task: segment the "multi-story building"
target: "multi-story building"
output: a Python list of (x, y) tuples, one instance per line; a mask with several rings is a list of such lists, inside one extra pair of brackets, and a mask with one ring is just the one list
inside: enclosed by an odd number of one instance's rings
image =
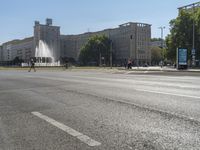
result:
[(26, 61), (24, 62), (28, 62), (33, 55), (34, 57), (34, 48), (33, 41), (33, 37), (29, 37), (31, 38), (27, 38), (20, 41), (12, 45), (12, 49), (14, 56), (13, 54), (13, 58), (18, 57), (20, 59)]
[(0, 55), (0, 59), (1, 59), (0, 61), (12, 61), (13, 60), (17, 57), (22, 60), (27, 61), (31, 60), (30, 59), (30, 57), (34, 56), (33, 39), (33, 37), (29, 37), (31, 38), (27, 38), (22, 40), (15, 40), (7, 42), (2, 45), (2, 48), (0, 52), (1, 53)]
[(163, 41), (159, 40), (156, 40), (151, 42), (151, 47), (158, 47), (162, 48), (163, 45), (163, 48), (166, 48), (166, 43), (163, 39)]
[(117, 62), (123, 61), (126, 59), (131, 59), (137, 63), (141, 64), (146, 63), (151, 63), (150, 38), (151, 40), (151, 26), (148, 24), (138, 23), (134, 23), (130, 22), (128, 23), (120, 25), (118, 28), (111, 29), (107, 29), (102, 31), (96, 32), (90, 32), (78, 35), (61, 35), (61, 55), (67, 57), (72, 57), (78, 60), (81, 48), (88, 40), (91, 37), (95, 35), (106, 35), (111, 41), (112, 39), (113, 47), (113, 51), (117, 60)]
[(12, 45), (18, 41), (19, 40), (15, 40), (7, 42), (2, 45), (2, 61), (10, 61), (14, 59), (14, 52), (12, 50)]
[(97, 35), (104, 35), (108, 37), (112, 42), (113, 48), (113, 52), (115, 56), (116, 62), (117, 63), (123, 62), (126, 59), (132, 59), (136, 64), (151, 63), (150, 38), (151, 40), (151, 25), (142, 23), (135, 23), (131, 22), (123, 24), (116, 28), (110, 29), (106, 29), (102, 31), (94, 32), (89, 32), (77, 35), (60, 35), (60, 26), (52, 26), (52, 19), (47, 19), (45, 25), (41, 24), (37, 21), (35, 21), (34, 32), (34, 36), (23, 40), (16, 40), (9, 42), (3, 44), (0, 56), (1, 61), (10, 61), (17, 57), (24, 60), (26, 63), (31, 57), (35, 57), (35, 50), (38, 45), (40, 40), (46, 43), (51, 49), (55, 60), (59, 60), (61, 57), (74, 58), (77, 62), (78, 60), (81, 48), (85, 45), (90, 37)]

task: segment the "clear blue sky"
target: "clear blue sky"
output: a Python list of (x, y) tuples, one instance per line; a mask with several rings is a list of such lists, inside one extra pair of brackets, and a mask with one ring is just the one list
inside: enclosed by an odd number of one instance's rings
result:
[(20, 39), (31, 36), (33, 35), (33, 31), (34, 21), (37, 20), (41, 22), (41, 23), (45, 23), (45, 19), (48, 17), (53, 19), (53, 24), (56, 25), (61, 26), (61, 34), (77, 34), (82, 33), (88, 31), (96, 31), (101, 30), (107, 28), (112, 28), (116, 27), (120, 24), (127, 22), (139, 22), (152, 24), (152, 37), (160, 37), (160, 31), (157, 27), (165, 26), (164, 35), (165, 37), (169, 32), (169, 21), (172, 19), (177, 17), (178, 12), (177, 8), (181, 6), (196, 2), (199, 0), (0, 0), (0, 44), (9, 40), (16, 39)]

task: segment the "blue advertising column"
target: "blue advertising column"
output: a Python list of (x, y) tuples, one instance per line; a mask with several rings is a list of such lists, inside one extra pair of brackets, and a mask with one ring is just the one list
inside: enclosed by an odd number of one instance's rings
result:
[(188, 49), (182, 48), (178, 48), (177, 51), (177, 69), (187, 69), (188, 65), (187, 50)]

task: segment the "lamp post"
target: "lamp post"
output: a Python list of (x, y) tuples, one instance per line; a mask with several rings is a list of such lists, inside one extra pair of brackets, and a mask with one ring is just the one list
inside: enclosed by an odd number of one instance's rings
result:
[(163, 31), (165, 28), (165, 26), (162, 26), (158, 28), (161, 29), (161, 46), (162, 50), (161, 59), (161, 67), (162, 69), (164, 59), (163, 48)]
[(101, 51), (99, 47), (99, 65), (101, 68), (102, 65), (102, 63), (101, 58), (102, 60), (101, 55)]
[(110, 46), (110, 67), (112, 70), (112, 50), (113, 46), (112, 48), (113, 44), (111, 39)]
[(102, 44), (101, 41), (97, 40), (98, 47), (99, 53), (99, 67), (103, 66), (102, 65), (101, 56), (101, 50), (100, 45)]
[(192, 33), (193, 36), (192, 41), (193, 39), (192, 44), (192, 66), (195, 66), (195, 23), (194, 16), (195, 12), (194, 7), (195, 9), (194, 3), (192, 7), (193, 11), (193, 35)]

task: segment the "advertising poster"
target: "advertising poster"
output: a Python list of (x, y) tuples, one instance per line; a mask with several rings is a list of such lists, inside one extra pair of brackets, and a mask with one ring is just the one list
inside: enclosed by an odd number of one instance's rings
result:
[(178, 51), (178, 65), (187, 65), (187, 49), (179, 48)]

